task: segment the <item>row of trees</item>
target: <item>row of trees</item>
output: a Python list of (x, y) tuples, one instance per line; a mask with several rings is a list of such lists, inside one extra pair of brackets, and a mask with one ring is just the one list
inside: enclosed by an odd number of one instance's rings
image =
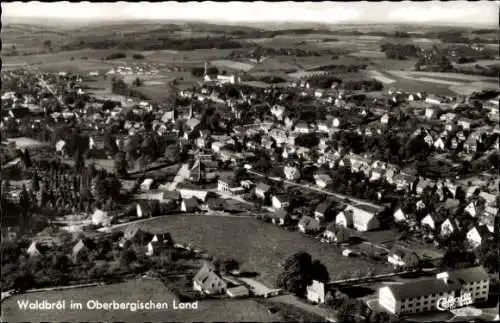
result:
[(419, 56), (421, 52), (421, 48), (412, 44), (401, 44), (385, 43), (380, 46), (381, 51), (385, 53), (386, 57), (392, 59), (404, 60), (410, 58), (415, 58)]
[(61, 49), (66, 51), (71, 50), (80, 50), (85, 48), (98, 49), (109, 49), (113, 48), (125, 50), (163, 50), (167, 49), (174, 50), (185, 50), (208, 49), (216, 48), (219, 49), (235, 49), (244, 46), (239, 41), (226, 37), (209, 37), (187, 38), (172, 38), (151, 33), (147, 35), (143, 35), (139, 38), (126, 39), (118, 39), (111, 37), (103, 37), (100, 39), (82, 39), (78, 41), (74, 41), (61, 46)]

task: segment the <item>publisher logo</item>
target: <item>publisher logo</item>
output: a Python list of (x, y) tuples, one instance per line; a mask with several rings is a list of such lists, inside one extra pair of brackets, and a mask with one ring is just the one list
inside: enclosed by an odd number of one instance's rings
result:
[(436, 306), (438, 310), (442, 311), (451, 310), (455, 308), (461, 307), (469, 305), (473, 303), (472, 298), (470, 293), (465, 293), (458, 297), (454, 297), (452, 296), (439, 298)]

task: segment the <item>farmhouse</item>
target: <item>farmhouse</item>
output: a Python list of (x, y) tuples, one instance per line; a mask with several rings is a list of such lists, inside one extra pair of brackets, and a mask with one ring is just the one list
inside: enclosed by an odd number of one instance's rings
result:
[(222, 294), (226, 291), (227, 286), (226, 282), (211, 268), (206, 264), (205, 264), (195, 276), (193, 280), (193, 287), (195, 291), (198, 291), (208, 295), (215, 295)]
[(317, 222), (314, 218), (307, 216), (303, 216), (300, 220), (298, 224), (298, 226), (299, 230), (303, 233), (311, 233), (316, 232), (320, 229), (320, 225), (318, 221)]
[(195, 197), (190, 197), (192, 198), (184, 199), (182, 200), (181, 205), (181, 211), (186, 212), (194, 212), (199, 210), (200, 208), (198, 201)]
[(361, 231), (367, 231), (376, 229), (380, 227), (380, 223), (377, 217), (379, 210), (375, 208), (365, 205), (360, 205), (358, 206), (347, 206), (352, 210), (353, 218), (353, 225), (356, 230)]
[(449, 272), (438, 273), (435, 278), (417, 280), (400, 284), (394, 284), (379, 288), (379, 305), (395, 315), (407, 314), (412, 314), (437, 310), (438, 300), (450, 297), (455, 298), (470, 292), (472, 302), (486, 301), (488, 297), (489, 285), (490, 278), (483, 267), (473, 267)]

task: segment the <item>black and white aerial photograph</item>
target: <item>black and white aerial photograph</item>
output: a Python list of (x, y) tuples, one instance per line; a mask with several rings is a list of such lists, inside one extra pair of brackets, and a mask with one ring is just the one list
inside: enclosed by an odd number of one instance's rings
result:
[(0, 121), (1, 207), (1, 322), (123, 322), (345, 322), (349, 323), (486, 322), (499, 321), (500, 159), (499, 101), (500, 97), (499, 17), (500, 1), (402, 2), (32, 2), (1, 3), (1, 117)]

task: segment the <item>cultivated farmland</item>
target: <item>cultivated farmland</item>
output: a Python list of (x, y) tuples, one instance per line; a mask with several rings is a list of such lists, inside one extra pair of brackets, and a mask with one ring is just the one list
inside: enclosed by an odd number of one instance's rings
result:
[(311, 237), (295, 232), (291, 232), (253, 218), (211, 217), (203, 216), (167, 216), (139, 224), (143, 228), (153, 232), (162, 230), (170, 232), (175, 240), (181, 243), (190, 244), (195, 248), (203, 250), (217, 257), (236, 257), (242, 264), (242, 271), (256, 272), (260, 274), (256, 279), (269, 287), (274, 286), (276, 278), (280, 271), (278, 264), (294, 253), (301, 251), (305, 251), (311, 254), (313, 258), (321, 260), (326, 266), (332, 279), (338, 279), (350, 273), (355, 269), (362, 269), (368, 271), (373, 268), (379, 273), (390, 272), (390, 267), (384, 264), (376, 264), (360, 259), (343, 257), (335, 246), (322, 244)]
[(228, 60), (215, 60), (211, 62), (211, 64), (219, 68), (229, 68), (237, 70), (248, 71), (252, 69), (253, 65), (252, 64), (234, 61)]

